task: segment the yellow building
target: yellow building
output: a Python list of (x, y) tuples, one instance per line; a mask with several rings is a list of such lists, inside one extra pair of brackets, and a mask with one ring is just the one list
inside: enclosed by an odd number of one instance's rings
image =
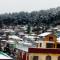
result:
[[(58, 39), (56, 35), (49, 33), (46, 34), (45, 33), (40, 35), (40, 37), (41, 39), (37, 41), (35, 41), (36, 44), (36, 47), (38, 47), (38, 48), (60, 48), (60, 43), (59, 40), (60, 40), (60, 37)], [(45, 34), (45, 35), (44, 35)]]
[(42, 48), (29, 48), (29, 60), (60, 60), (60, 49), (52, 49), (48, 48), (50, 49)]
[(47, 34), (49, 35), (43, 36), (43, 40), (39, 41), (35, 41), (36, 43), (36, 48), (29, 48), (28, 52), (29, 54), (29, 60), (60, 60), (60, 44), (57, 40), (57, 37), (56, 36), (52, 34)]

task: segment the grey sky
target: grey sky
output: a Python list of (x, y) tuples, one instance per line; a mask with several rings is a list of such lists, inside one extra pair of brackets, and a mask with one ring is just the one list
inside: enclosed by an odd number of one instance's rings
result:
[(38, 11), (42, 9), (46, 9), (53, 8), (60, 6), (60, 0), (0, 0), (0, 13), (6, 13), (7, 11), (7, 13), (11, 12), (15, 12), (26, 11), (30, 12), (31, 11)]

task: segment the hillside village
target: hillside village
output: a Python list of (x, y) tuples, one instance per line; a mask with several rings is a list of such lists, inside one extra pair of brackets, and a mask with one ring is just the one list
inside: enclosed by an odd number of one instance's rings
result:
[(60, 60), (60, 0), (0, 0), (0, 60)]
[[(21, 26), (15, 27), (13, 30), (11, 26), (8, 28), (6, 28), (0, 29), (0, 50), (4, 52), (5, 53), (6, 53), (13, 58), (16, 58), (16, 60), (19, 60), (17, 59), (22, 60), (37, 60), (42, 59), (40, 60), (45, 60), (46, 57), (46, 60), (47, 60), (46, 56), (50, 57), (52, 59), (57, 60), (58, 59), (59, 60), (60, 58), (60, 30), (59, 25), (53, 28), (54, 27), (52, 27), (46, 31), (42, 33), (41, 32), (38, 34), (32, 31), (29, 32), (31, 33), (27, 33), (27, 26)], [(9, 49), (9, 51), (7, 50), (6, 49), (7, 46)]]

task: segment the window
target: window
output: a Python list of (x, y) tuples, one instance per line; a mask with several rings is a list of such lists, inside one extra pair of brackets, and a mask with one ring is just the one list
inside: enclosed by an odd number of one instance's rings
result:
[(49, 41), (53, 41), (53, 37), (49, 37)]
[(60, 44), (57, 44), (57, 48), (60, 48)]
[(46, 56), (46, 60), (51, 60), (51, 56)]
[(46, 48), (53, 48), (54, 46), (54, 44), (52, 43), (47, 43), (46, 46)]
[(60, 56), (58, 56), (58, 60), (60, 60)]
[(33, 60), (38, 60), (38, 56), (33, 56)]
[(40, 43), (40, 47), (42, 47), (42, 43)]
[(38, 47), (38, 43), (36, 43), (36, 47)]

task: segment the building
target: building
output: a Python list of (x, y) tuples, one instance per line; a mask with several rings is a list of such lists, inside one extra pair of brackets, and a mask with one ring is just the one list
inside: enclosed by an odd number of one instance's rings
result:
[(48, 48), (29, 48), (29, 60), (60, 60), (60, 49), (56, 49), (50, 48), (46, 49)]
[[(19, 53), (20, 54), (20, 57), (22, 60), (60, 60), (60, 37), (57, 38), (57, 36), (49, 32), (49, 33), (46, 32), (46, 33), (43, 33), (39, 35), (40, 36), (40, 40), (34, 41), (35, 46), (33, 46), (33, 42), (31, 46), (28, 46), (29, 44), (28, 45), (25, 44), (22, 49), (22, 45), (21, 48), (19, 48), (19, 49), (17, 48), (19, 50), (20, 53)], [(25, 45), (28, 47), (24, 48), (25, 47)], [(28, 42), (27, 42), (28, 43)], [(20, 46), (19, 46), (20, 47)], [(33, 47), (32, 46), (33, 46)]]
[(40, 41), (36, 42), (37, 43), (37, 47), (39, 48), (29, 48), (28, 53), (29, 51), (29, 60), (59, 60), (60, 58), (60, 48), (59, 50), (60, 46), (60, 43), (58, 41), (56, 36), (52, 34), (47, 34), (49, 35), (44, 36), (43, 41), (38, 42)]

